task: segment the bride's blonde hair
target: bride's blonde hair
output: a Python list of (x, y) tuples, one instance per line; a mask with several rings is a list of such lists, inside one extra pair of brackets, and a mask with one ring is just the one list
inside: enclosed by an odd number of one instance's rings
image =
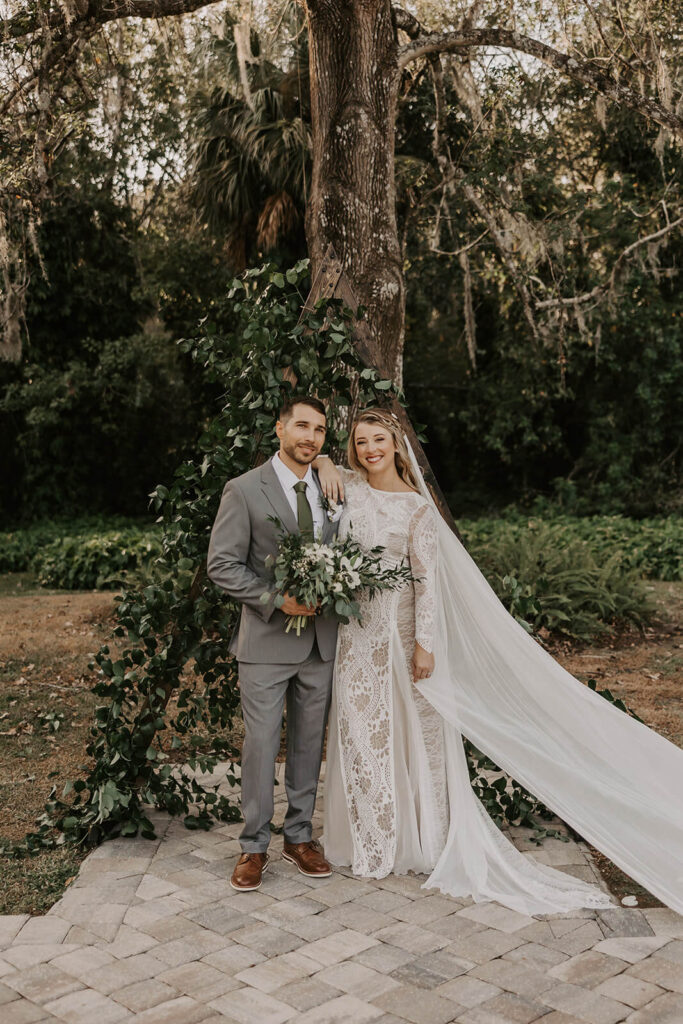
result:
[(387, 411), (377, 408), (373, 408), (362, 411), (356, 418), (350, 430), (347, 451), (348, 466), (367, 477), (367, 472), (358, 460), (355, 445), (355, 431), (359, 424), (364, 423), (379, 425), (391, 435), (395, 445), (394, 459), (397, 472), (402, 480), (412, 488), (419, 492), (419, 485), (411, 464), (402, 429), (397, 418)]

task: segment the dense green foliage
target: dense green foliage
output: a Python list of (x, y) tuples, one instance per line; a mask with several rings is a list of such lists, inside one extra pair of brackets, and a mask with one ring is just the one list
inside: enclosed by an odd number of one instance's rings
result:
[(34, 364), (23, 367), (20, 378), (8, 386), (0, 403), (0, 420), (16, 427), (7, 500), (14, 494), (14, 510), (23, 520), (47, 515), (105, 511), (130, 515), (143, 514), (155, 478), (169, 475), (187, 449), (198, 425), (199, 407), (186, 380), (186, 372), (176, 347), (164, 335), (140, 335), (99, 343), (89, 339), (82, 342), (80, 357), (54, 369)]
[[(185, 151), (185, 97), (192, 72), (183, 59), (176, 60), (161, 35), (141, 24), (117, 29), (120, 52), (114, 54), (106, 38), (95, 42), (88, 69), (100, 77), (99, 89), (80, 95), (78, 116), (50, 166), (50, 188), (26, 255), (26, 274), (30, 280), (24, 328), (24, 357), (20, 366), (0, 362), (0, 522), (6, 528), (41, 517), (102, 512), (144, 516), (150, 492), (159, 479), (168, 479), (179, 461), (189, 453), (220, 390), (197, 377), (188, 356), (178, 351), (177, 339), (194, 333), (217, 295), (224, 296), (233, 273), (218, 241), (209, 235), (184, 200), (177, 173)], [(108, 109), (103, 95), (116, 98), (113, 110)]]
[(604, 631), (617, 622), (642, 623), (647, 611), (644, 587), (633, 570), (623, 569), (618, 552), (600, 563), (595, 557), (588, 542), (577, 538), (569, 538), (561, 525), (539, 523), (535, 529), (519, 530), (509, 526), (501, 530), (477, 551), (477, 560), (512, 614), (527, 623), (533, 631), (544, 629), (584, 639)]
[[(620, 512), (640, 516), (679, 509), (683, 391), (683, 304), (680, 283), (683, 237), (680, 228), (656, 243), (636, 250), (629, 264), (619, 263), (626, 248), (667, 224), (668, 201), (680, 212), (683, 178), (680, 147), (623, 108), (609, 107), (601, 114), (585, 91), (536, 66), (532, 75), (502, 63), (485, 71), (457, 62), (445, 78), (445, 143), (463, 176), (460, 188), (443, 187), (433, 157), (434, 98), (429, 77), (416, 75), (400, 108), (398, 150), (400, 212), (406, 240), (407, 332), (405, 367), (406, 394), (417, 416), (428, 424), (434, 465), (459, 514), (473, 515), (512, 502), (529, 502), (539, 493), (553, 498), (567, 512)], [(589, 294), (597, 287), (603, 296), (573, 306), (543, 308), (543, 304)], [(468, 298), (474, 315), (470, 331), (465, 320)], [(462, 267), (466, 247), (468, 275)]]
[[(575, 516), (558, 512), (555, 506), (542, 503), (530, 513), (525, 514), (515, 509), (509, 510), (502, 516), (460, 519), (458, 524), (466, 544), (475, 559), (486, 564), (487, 552), (501, 544), (513, 547), (549, 528), (554, 539), (553, 547), (572, 545), (578, 541), (586, 545), (592, 556), (600, 565), (615, 558), (624, 569), (633, 569), (646, 578), (666, 580), (683, 579), (683, 518), (676, 516), (638, 520), (619, 515), (607, 516)], [(511, 571), (512, 564), (500, 566), (505, 571)]]
[[(132, 209), (115, 197), (112, 189), (98, 188), (90, 178), (105, 170), (101, 162), (79, 150), (87, 161), (77, 169), (68, 159), (60, 161), (55, 171), (63, 180), (64, 194), (47, 208), (38, 236), (40, 259), (33, 252), (31, 272), (33, 281), (27, 313), (27, 363), (38, 363), (44, 368), (62, 366), (89, 354), (82, 346), (84, 341), (99, 342), (135, 334), (139, 329), (139, 318), (149, 311), (149, 305), (136, 287), (139, 277), (135, 256), (136, 225)], [(72, 191), (65, 189), (69, 178), (75, 187)]]
[(156, 532), (133, 529), (106, 532), (84, 537), (71, 537), (55, 541), (41, 548), (33, 559), (32, 567), (41, 585), (65, 590), (92, 589), (105, 590), (118, 589), (123, 585), (127, 585), (131, 576), (140, 577), (149, 571), (150, 563), (161, 554), (161, 542)]
[[(432, 443), (429, 455), (454, 507), (470, 517), (512, 501), (531, 505), (539, 493), (552, 498), (558, 510), (577, 514), (610, 513), (643, 516), (680, 510), (679, 441), (683, 425), (683, 318), (679, 295), (642, 279), (634, 288), (634, 302), (624, 300), (616, 316), (605, 315), (598, 358), (593, 348), (576, 342), (569, 357), (563, 382), (556, 359), (498, 321), (490, 326), (475, 372), (466, 366), (466, 355), (448, 343), (449, 328), (411, 328), (406, 353), (406, 392), (418, 418), (427, 422)], [(420, 311), (415, 321), (425, 322), (424, 300), (416, 289), (408, 301)]]
[[(101, 535), (122, 531), (139, 539), (149, 530), (150, 524), (119, 516), (79, 516), (65, 519), (60, 518), (41, 520), (27, 527), (21, 527), (11, 531), (0, 533), (0, 572), (5, 573), (25, 572), (34, 570), (34, 561), (45, 546), (58, 542), (73, 542), (76, 538), (88, 540)], [(60, 589), (60, 583), (52, 584)]]

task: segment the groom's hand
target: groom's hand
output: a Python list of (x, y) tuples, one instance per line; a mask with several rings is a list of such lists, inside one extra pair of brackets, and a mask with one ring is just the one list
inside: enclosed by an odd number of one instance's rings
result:
[(280, 610), (287, 616), (312, 616), (316, 614), (315, 608), (310, 607), (299, 603), (291, 594), (287, 593), (284, 597)]

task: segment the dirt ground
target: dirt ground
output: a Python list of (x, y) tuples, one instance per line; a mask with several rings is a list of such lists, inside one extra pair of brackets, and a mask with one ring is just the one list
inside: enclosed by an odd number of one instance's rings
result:
[(656, 608), (656, 618), (643, 633), (626, 633), (588, 647), (572, 647), (566, 644), (557, 645), (550, 651), (571, 673), (584, 682), (594, 677), (599, 689), (609, 689), (637, 713), (646, 723), (678, 746), (683, 747), (683, 582), (648, 581)]
[[(94, 702), (91, 690), (96, 675), (87, 668), (90, 657), (105, 641), (111, 644), (114, 598), (112, 594), (51, 591), (38, 588), (30, 577), (22, 574), (0, 575), (0, 840), (19, 840), (33, 827), (53, 784), (61, 789), (67, 779), (77, 778), (86, 758), (85, 750)], [(607, 687), (638, 713), (645, 722), (683, 748), (683, 583), (653, 583), (651, 592), (657, 608), (656, 618), (644, 633), (631, 632), (607, 638), (590, 647), (563, 643), (549, 645), (554, 656), (584, 683), (594, 677), (600, 690)], [(0, 913), (43, 912), (57, 899), (86, 851), (51, 851), (21, 862), (0, 856)], [(617, 896), (635, 895), (640, 906), (655, 906), (658, 902), (596, 852), (596, 858), (605, 877)]]
[[(88, 670), (89, 657), (106, 641), (113, 626), (113, 595), (98, 593), (72, 593), (39, 589), (32, 578), (23, 574), (0, 575), (0, 842), (19, 841), (33, 828), (53, 785), (60, 794), (66, 780), (77, 778), (86, 759), (85, 749), (94, 706), (91, 690), (96, 676)], [(44, 913), (59, 897), (87, 851), (63, 849), (24, 859), (0, 857), (0, 913)]]

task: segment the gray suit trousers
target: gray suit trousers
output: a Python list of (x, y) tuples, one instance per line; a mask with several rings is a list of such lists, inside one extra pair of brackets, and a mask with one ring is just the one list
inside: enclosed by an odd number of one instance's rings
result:
[(240, 692), (245, 732), (242, 760), (242, 809), (245, 825), (240, 837), (241, 848), (245, 853), (265, 852), (270, 840), (270, 824), (274, 810), (273, 782), (275, 761), (279, 750), (284, 705), (287, 700), (287, 748), (285, 778), (288, 807), (284, 825), (285, 840), (294, 843), (309, 842), (312, 837), (312, 819), (320, 770), (326, 720), (330, 704), (334, 661), (322, 661), (316, 641), (307, 658), (298, 665), (239, 663)]

